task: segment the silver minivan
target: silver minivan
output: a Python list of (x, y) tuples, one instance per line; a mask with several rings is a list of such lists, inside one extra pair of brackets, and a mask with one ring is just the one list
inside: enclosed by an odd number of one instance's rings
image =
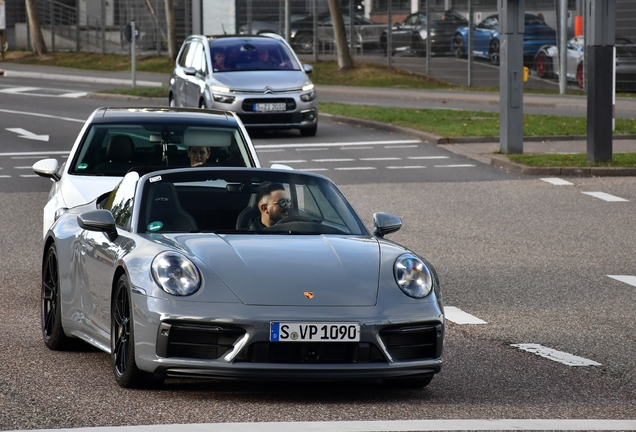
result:
[(175, 107), (191, 107), (210, 108), (235, 111), (247, 129), (299, 129), (303, 136), (314, 136), (317, 131), (318, 105), (314, 86), (308, 76), (313, 70), (312, 65), (302, 64), (293, 50), (283, 38), (273, 33), (258, 36), (238, 35), (203, 36), (194, 34), (185, 40), (178, 54), (169, 87), (169, 105)]

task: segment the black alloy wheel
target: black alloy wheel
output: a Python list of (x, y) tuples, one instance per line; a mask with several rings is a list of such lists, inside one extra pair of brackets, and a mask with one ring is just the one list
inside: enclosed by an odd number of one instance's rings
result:
[(490, 44), (489, 49), (489, 58), (492, 64), (498, 65), (500, 61), (500, 44), (499, 40), (495, 39), (493, 39)]
[(75, 341), (71, 338), (65, 335), (61, 320), (61, 303), (60, 282), (57, 250), (55, 244), (51, 244), (47, 250), (43, 264), (42, 273), (41, 302), (41, 322), (43, 339), (46, 346), (52, 350), (64, 350), (72, 347)]
[(380, 41), (380, 49), (382, 53), (386, 55), (387, 54), (388, 42), (388, 38), (386, 34), (382, 34)]
[(464, 40), (462, 35), (458, 33), (453, 37), (453, 50), (456, 57), (457, 58), (464, 58), (467, 54), (464, 45)]
[(160, 386), (164, 379), (155, 378), (150, 373), (142, 371), (137, 367), (135, 358), (134, 337), (132, 314), (132, 307), (129, 294), (128, 279), (126, 275), (122, 275), (117, 283), (112, 301), (111, 312), (111, 353), (113, 370), (116, 382), (122, 387), (127, 388), (150, 388)]
[(314, 49), (313, 44), (313, 35), (307, 32), (302, 32), (297, 34), (293, 41), (293, 46), (295, 50), (299, 53), (304, 54), (312, 54)]
[(420, 36), (416, 34), (417, 35), (413, 35), (412, 40), (411, 49), (415, 56), (420, 57), (422, 57), (426, 56), (426, 41), (422, 40)]

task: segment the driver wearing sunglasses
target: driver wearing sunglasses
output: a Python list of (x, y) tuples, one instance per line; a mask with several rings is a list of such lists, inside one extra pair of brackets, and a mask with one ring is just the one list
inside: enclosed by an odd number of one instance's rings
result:
[(291, 201), (283, 185), (279, 183), (274, 183), (268, 182), (263, 184), (261, 189), (256, 198), (257, 205), (260, 212), (260, 216), (254, 217), (250, 222), (248, 229), (251, 231), (258, 231), (275, 224), (279, 221), (288, 216), (291, 205)]

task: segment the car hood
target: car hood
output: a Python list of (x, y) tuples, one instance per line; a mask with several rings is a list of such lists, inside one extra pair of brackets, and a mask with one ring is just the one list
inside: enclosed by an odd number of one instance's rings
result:
[(244, 303), (250, 305), (311, 306), (371, 306), (376, 304), (380, 261), (380, 248), (377, 241), (370, 237), (349, 237), (290, 235), (229, 235), (225, 236), (207, 235), (193, 235), (182, 238), (181, 246), (208, 266), (235, 294)]
[(302, 71), (279, 70), (281, 71), (238, 71), (215, 73), (213, 79), (220, 84), (230, 88), (235, 91), (244, 91), (264, 93), (269, 88), (272, 92), (291, 90), (298, 90), (310, 82), (306, 74)]
[(97, 176), (83, 176), (65, 175), (61, 181), (61, 195), (66, 207), (71, 208), (89, 202), (93, 200), (103, 193), (108, 192), (115, 188), (123, 177)]

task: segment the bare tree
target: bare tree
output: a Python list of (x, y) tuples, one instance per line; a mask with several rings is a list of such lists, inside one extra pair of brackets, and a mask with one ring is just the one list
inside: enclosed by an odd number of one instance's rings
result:
[(44, 40), (41, 29), (36, 5), (34, 0), (26, 0), (26, 6), (30, 32), (31, 41), (33, 48), (34, 53), (38, 56), (44, 55), (48, 53)]
[(343, 18), (342, 15), (339, 0), (328, 0), (329, 7), (332, 20), (333, 23), (334, 35), (337, 51), (338, 65), (340, 70), (353, 68), (353, 62), (347, 41)]
[(167, 42), (168, 46), (168, 55), (171, 60), (175, 60), (177, 55), (176, 36), (173, 0), (165, 0), (165, 9), (167, 26), (168, 40)]

